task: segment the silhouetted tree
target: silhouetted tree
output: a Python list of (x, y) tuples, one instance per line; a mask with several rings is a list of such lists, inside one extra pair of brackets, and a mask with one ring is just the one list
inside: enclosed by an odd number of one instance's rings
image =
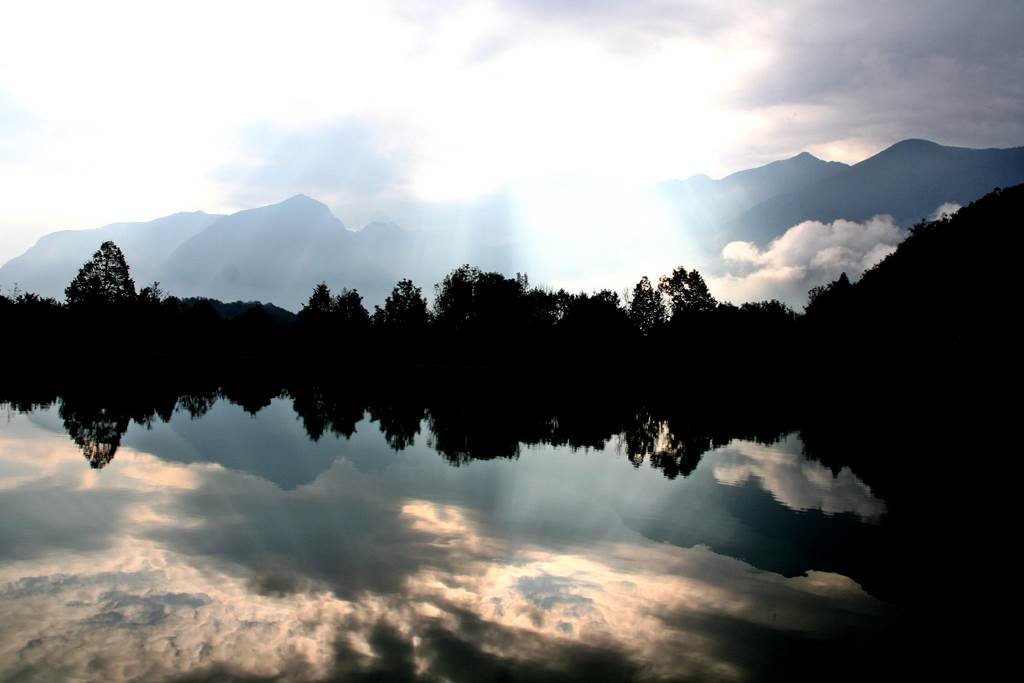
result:
[(448, 273), (442, 281), (435, 286), (434, 313), (434, 320), (448, 331), (457, 333), (465, 329), (472, 323), (476, 313), (475, 298), (475, 291), (482, 274), (478, 268), (465, 264)]
[(129, 267), (120, 249), (111, 241), (106, 241), (82, 267), (65, 291), (67, 303), (72, 306), (86, 305), (91, 306), (106, 306), (130, 303), (136, 299), (135, 283), (130, 276)]
[(739, 308), (744, 313), (760, 316), (769, 319), (784, 321), (794, 321), (797, 317), (797, 313), (787, 304), (776, 299), (771, 300), (743, 303)]
[(643, 276), (634, 288), (629, 303), (629, 317), (633, 324), (641, 334), (647, 335), (664, 322), (666, 314), (664, 303), (661, 294), (655, 291), (647, 276)]
[(596, 336), (620, 334), (631, 326), (626, 312), (617, 293), (610, 290), (601, 290), (592, 294), (583, 293), (571, 296), (566, 302), (566, 309), (559, 326), (564, 330)]
[(315, 288), (303, 310), (317, 314), (325, 314), (329, 313), (332, 305), (332, 296), (329, 288), (324, 282), (320, 282)]
[(433, 320), (437, 331), (440, 351), (461, 363), (474, 364), (517, 363), (524, 362), (526, 350), (524, 340), (540, 333), (532, 324), (530, 303), (541, 303), (541, 298), (528, 298), (528, 279), (522, 273), (511, 279), (498, 272), (483, 272), (469, 265), (463, 265), (449, 273), (435, 288), (434, 313)]
[(849, 296), (852, 285), (846, 273), (844, 271), (836, 280), (827, 284), (813, 287), (808, 293), (808, 302), (805, 308), (805, 312), (810, 315), (814, 315), (819, 312), (828, 309), (834, 309), (843, 305)]
[(552, 329), (560, 320), (564, 310), (560, 305), (560, 294), (566, 294), (564, 290), (558, 293), (536, 287), (527, 290), (525, 296), (525, 302), (528, 312), (530, 325), (533, 329), (546, 331)]
[(361, 350), (370, 326), (370, 315), (362, 303), (362, 298), (356, 290), (344, 289), (334, 297), (326, 283), (321, 282), (314, 289), (309, 299), (297, 316), (297, 322), (307, 351), (317, 350), (308, 358), (323, 358), (328, 348), (337, 349), (342, 346), (349, 352)]
[(342, 289), (340, 294), (336, 295), (331, 304), (331, 314), (344, 331), (351, 333), (360, 333), (368, 328), (370, 320), (369, 313), (362, 303), (362, 296), (354, 289), (347, 289)]
[(658, 291), (667, 297), (671, 311), (673, 317), (680, 313), (693, 313), (713, 311), (717, 306), (717, 302), (710, 292), (703, 278), (697, 270), (688, 271), (682, 267), (675, 268), (670, 276), (664, 276), (659, 279)]
[(164, 299), (164, 292), (160, 287), (158, 282), (154, 281), (152, 284), (145, 287), (139, 291), (138, 298), (139, 303), (148, 306), (157, 306), (161, 304)]
[(384, 307), (376, 307), (372, 322), (377, 326), (385, 329), (410, 331), (425, 328), (429, 318), (426, 301), (422, 294), (421, 288), (415, 286), (411, 280), (403, 279), (396, 284), (391, 293), (386, 299)]
[[(0, 350), (19, 350), (19, 356), (28, 353), (47, 357), (54, 352), (65, 353), (65, 307), (54, 299), (23, 291), (16, 287), (11, 294), (0, 299), (0, 329), (4, 330), (0, 337)], [(9, 362), (15, 357), (4, 354)]]

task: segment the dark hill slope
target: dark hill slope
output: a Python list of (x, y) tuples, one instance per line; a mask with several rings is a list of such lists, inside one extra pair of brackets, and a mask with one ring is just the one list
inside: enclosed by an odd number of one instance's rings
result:
[(842, 278), (813, 294), (807, 309), (807, 323), (824, 332), (832, 341), (851, 340), (863, 353), (890, 354), (904, 359), (931, 358), (940, 367), (946, 354), (986, 353), (1020, 334), (1010, 331), (1017, 319), (1015, 272), (1020, 243), (1021, 216), (1024, 211), (1024, 184), (1009, 188), (994, 191), (947, 218), (916, 225), (898, 249), (852, 284)]

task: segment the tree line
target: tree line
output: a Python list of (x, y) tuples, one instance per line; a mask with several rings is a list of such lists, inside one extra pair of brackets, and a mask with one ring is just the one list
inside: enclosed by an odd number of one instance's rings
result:
[(550, 360), (579, 361), (665, 337), (673, 337), (718, 323), (741, 321), (777, 332), (796, 321), (797, 313), (778, 300), (737, 306), (716, 302), (699, 272), (679, 267), (654, 286), (646, 276), (624, 297), (610, 290), (574, 293), (532, 286), (524, 273), (511, 277), (465, 265), (454, 269), (435, 285), (433, 301), (429, 303), (421, 288), (408, 279), (399, 280), (381, 306), (368, 311), (358, 290), (343, 288), (333, 292), (326, 282), (318, 283), (296, 317), (266, 304), (228, 304), (204, 298), (181, 299), (164, 292), (157, 281), (138, 290), (123, 252), (109, 240), (84, 264), (65, 291), (64, 302), (19, 290), (0, 297), (0, 316), (11, 330), (19, 330), (22, 351), (52, 350), (62, 355), (78, 350), (96, 353), (110, 351), (129, 356), (176, 356), (196, 353), (261, 358), (312, 357), (346, 363), (356, 358), (385, 355), (392, 362), (497, 366)]

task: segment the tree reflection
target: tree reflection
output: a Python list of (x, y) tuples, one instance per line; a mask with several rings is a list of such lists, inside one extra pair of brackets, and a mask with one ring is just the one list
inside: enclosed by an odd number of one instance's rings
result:
[(314, 441), (318, 441), (326, 432), (349, 438), (355, 433), (357, 423), (363, 419), (365, 412), (365, 403), (361, 396), (345, 391), (331, 391), (319, 386), (302, 386), (288, 390), (293, 400), (293, 408), (302, 421), (308, 436)]
[(131, 415), (123, 406), (105, 405), (87, 399), (65, 397), (60, 406), (59, 413), (65, 428), (72, 439), (79, 447), (92, 468), (101, 469), (111, 462), (121, 442), (121, 438), (127, 430)]
[(524, 425), (516, 419), (518, 415), (505, 410), (501, 406), (474, 398), (467, 401), (440, 400), (429, 407), (427, 420), (430, 433), (429, 444), (453, 465), (458, 466), (477, 460), (488, 460), (498, 458), (513, 459), (519, 456), (521, 443), (526, 435), (522, 429)]
[(259, 411), (269, 406), (272, 400), (282, 393), (282, 389), (271, 381), (264, 379), (255, 374), (253, 376), (234, 380), (224, 384), (221, 389), (222, 395), (234, 404), (241, 406), (244, 410), (252, 415), (256, 415)]
[[(413, 446), (418, 435), (425, 432), (427, 445), (456, 467), (480, 460), (517, 458), (525, 447), (541, 445), (599, 451), (615, 439), (621, 452), (636, 468), (646, 463), (671, 479), (692, 474), (704, 453), (740, 438), (770, 445), (796, 427), (772, 414), (735, 406), (728, 414), (712, 411), (710, 402), (681, 402), (660, 396), (641, 398), (628, 392), (600, 393), (575, 386), (556, 392), (534, 392), (524, 387), (511, 389), (501, 382), (457, 389), (458, 382), (428, 392), (431, 384), (410, 382), (397, 391), (390, 383), (341, 382), (285, 384), (254, 376), (217, 386), (201, 382), (182, 388), (169, 382), (143, 387), (133, 384), (107, 386), (100, 392), (64, 388), (59, 411), (64, 427), (94, 468), (101, 468), (112, 460), (131, 422), (148, 428), (158, 421), (169, 422), (177, 411), (195, 420), (203, 418), (222, 399), (255, 416), (277, 397), (287, 397), (309, 440), (318, 441), (328, 434), (349, 439), (367, 414), (391, 449), (397, 451)], [(46, 405), (46, 392), (35, 388), (32, 392), (8, 392), (2, 397), (11, 406)]]
[(215, 388), (204, 390), (197, 390), (184, 394), (177, 399), (177, 408), (186, 412), (190, 415), (192, 419), (197, 419), (206, 415), (216, 402), (219, 396), (219, 391)]
[[(660, 470), (669, 479), (690, 475), (697, 467), (704, 453), (727, 444), (731, 438), (717, 436), (709, 431), (710, 426), (705, 424), (702, 430), (699, 425), (688, 424), (684, 426), (679, 418), (665, 418), (654, 415), (646, 406), (633, 413), (633, 420), (620, 436), (623, 451), (635, 468), (647, 461), (653, 467)], [(783, 434), (779, 433), (763, 436), (759, 441), (770, 444)]]
[(710, 436), (698, 434), (687, 434), (678, 436), (665, 428), (667, 446), (657, 450), (650, 455), (650, 461), (652, 466), (662, 471), (667, 478), (674, 479), (680, 475), (686, 477), (693, 473), (706, 452), (726, 444), (716, 443)]
[(391, 449), (398, 451), (405, 449), (413, 445), (416, 436), (420, 433), (422, 423), (426, 415), (426, 407), (424, 403), (416, 399), (410, 400), (386, 400), (376, 399), (369, 405), (370, 417), (372, 421), (378, 422), (381, 432)]

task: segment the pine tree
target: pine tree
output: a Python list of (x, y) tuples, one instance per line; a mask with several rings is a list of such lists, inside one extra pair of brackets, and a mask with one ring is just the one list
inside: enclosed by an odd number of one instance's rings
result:
[(111, 241), (105, 241), (98, 251), (82, 267), (65, 291), (68, 306), (110, 306), (133, 302), (136, 298), (135, 284), (130, 276), (129, 267), (121, 250)]

